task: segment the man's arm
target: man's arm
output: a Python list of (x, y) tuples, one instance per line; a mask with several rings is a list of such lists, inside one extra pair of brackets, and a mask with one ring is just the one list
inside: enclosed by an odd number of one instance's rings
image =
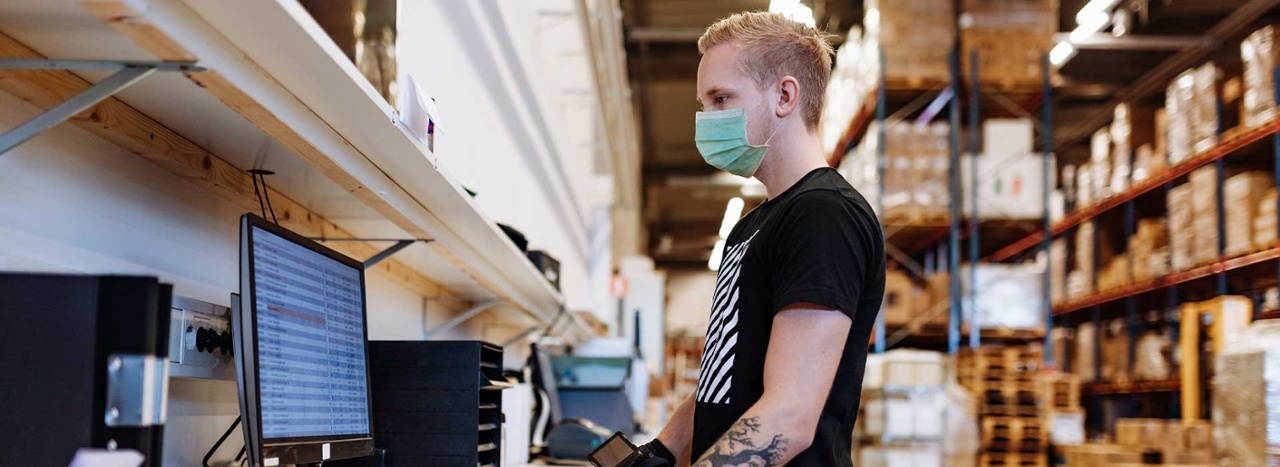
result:
[(764, 368), (764, 393), (696, 463), (694, 467), (747, 466), (783, 466), (811, 445), (819, 419), (832, 385), (852, 323), (851, 319), (842, 312), (811, 303), (800, 303), (785, 307), (775, 316)]
[(686, 467), (690, 465), (694, 415), (696, 405), (694, 394), (690, 394), (674, 411), (667, 424), (656, 437), (675, 457), (678, 463), (672, 467)]

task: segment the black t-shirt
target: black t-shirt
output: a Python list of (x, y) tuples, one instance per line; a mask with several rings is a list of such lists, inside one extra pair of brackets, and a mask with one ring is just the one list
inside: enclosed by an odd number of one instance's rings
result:
[(832, 168), (814, 170), (775, 199), (769, 200), (740, 219), (727, 238), (717, 282), (696, 395), (692, 458), (698, 459), (762, 396), (765, 357), (775, 313), (788, 305), (804, 302), (830, 307), (851, 317), (852, 324), (829, 396), (822, 411), (813, 444), (788, 464), (794, 466), (851, 466), (851, 433), (857, 415), (869, 337), (881, 305), (885, 280), (885, 251), (881, 227), (866, 200)]

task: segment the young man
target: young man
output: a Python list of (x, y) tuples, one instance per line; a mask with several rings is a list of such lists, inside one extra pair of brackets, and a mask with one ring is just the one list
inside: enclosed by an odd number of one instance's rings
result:
[(869, 336), (881, 304), (885, 277), (885, 255), (881, 227), (865, 199), (827, 164), (816, 132), (832, 62), (832, 49), (819, 31), (774, 13), (740, 13), (714, 23), (699, 40), (698, 97), (704, 108), (696, 117), (696, 143), (707, 163), (743, 177), (757, 177), (767, 188), (768, 200), (740, 220), (726, 240), (696, 393), (679, 406), (651, 448), (678, 465), (709, 466), (851, 466), (851, 435), (858, 409)]

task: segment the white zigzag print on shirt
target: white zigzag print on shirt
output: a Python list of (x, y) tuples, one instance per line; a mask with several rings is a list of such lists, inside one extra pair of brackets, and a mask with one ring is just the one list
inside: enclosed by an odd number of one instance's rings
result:
[(738, 339), (738, 302), (739, 295), (738, 280), (741, 267), (741, 261), (755, 234), (751, 238), (737, 245), (730, 247), (725, 251), (714, 294), (711, 318), (708, 326), (696, 396), (698, 402), (717, 404), (729, 404), (736, 344)]

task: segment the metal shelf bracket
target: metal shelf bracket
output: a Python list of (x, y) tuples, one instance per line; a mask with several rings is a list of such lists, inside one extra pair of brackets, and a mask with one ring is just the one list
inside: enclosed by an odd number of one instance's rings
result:
[(375, 238), (371, 239), (359, 238), (336, 238), (312, 237), (311, 240), (322, 242), (396, 242), (393, 245), (374, 255), (363, 262), (364, 269), (369, 269), (384, 260), (404, 249), (418, 242), (429, 243), (434, 241), (434, 239), (387, 239)]
[(433, 336), (452, 329), (466, 321), (475, 317), (503, 302), (500, 300), (492, 300), (474, 306), (445, 323), (429, 330), (425, 331), (425, 338), (429, 339)]
[(117, 70), (116, 72), (87, 89), (0, 136), (0, 156), (22, 143), (107, 99), (153, 73), (157, 71), (203, 71), (203, 69), (190, 62), (146, 62), (124, 61), (82, 60), (14, 59), (0, 59), (0, 69), (51, 70)]

